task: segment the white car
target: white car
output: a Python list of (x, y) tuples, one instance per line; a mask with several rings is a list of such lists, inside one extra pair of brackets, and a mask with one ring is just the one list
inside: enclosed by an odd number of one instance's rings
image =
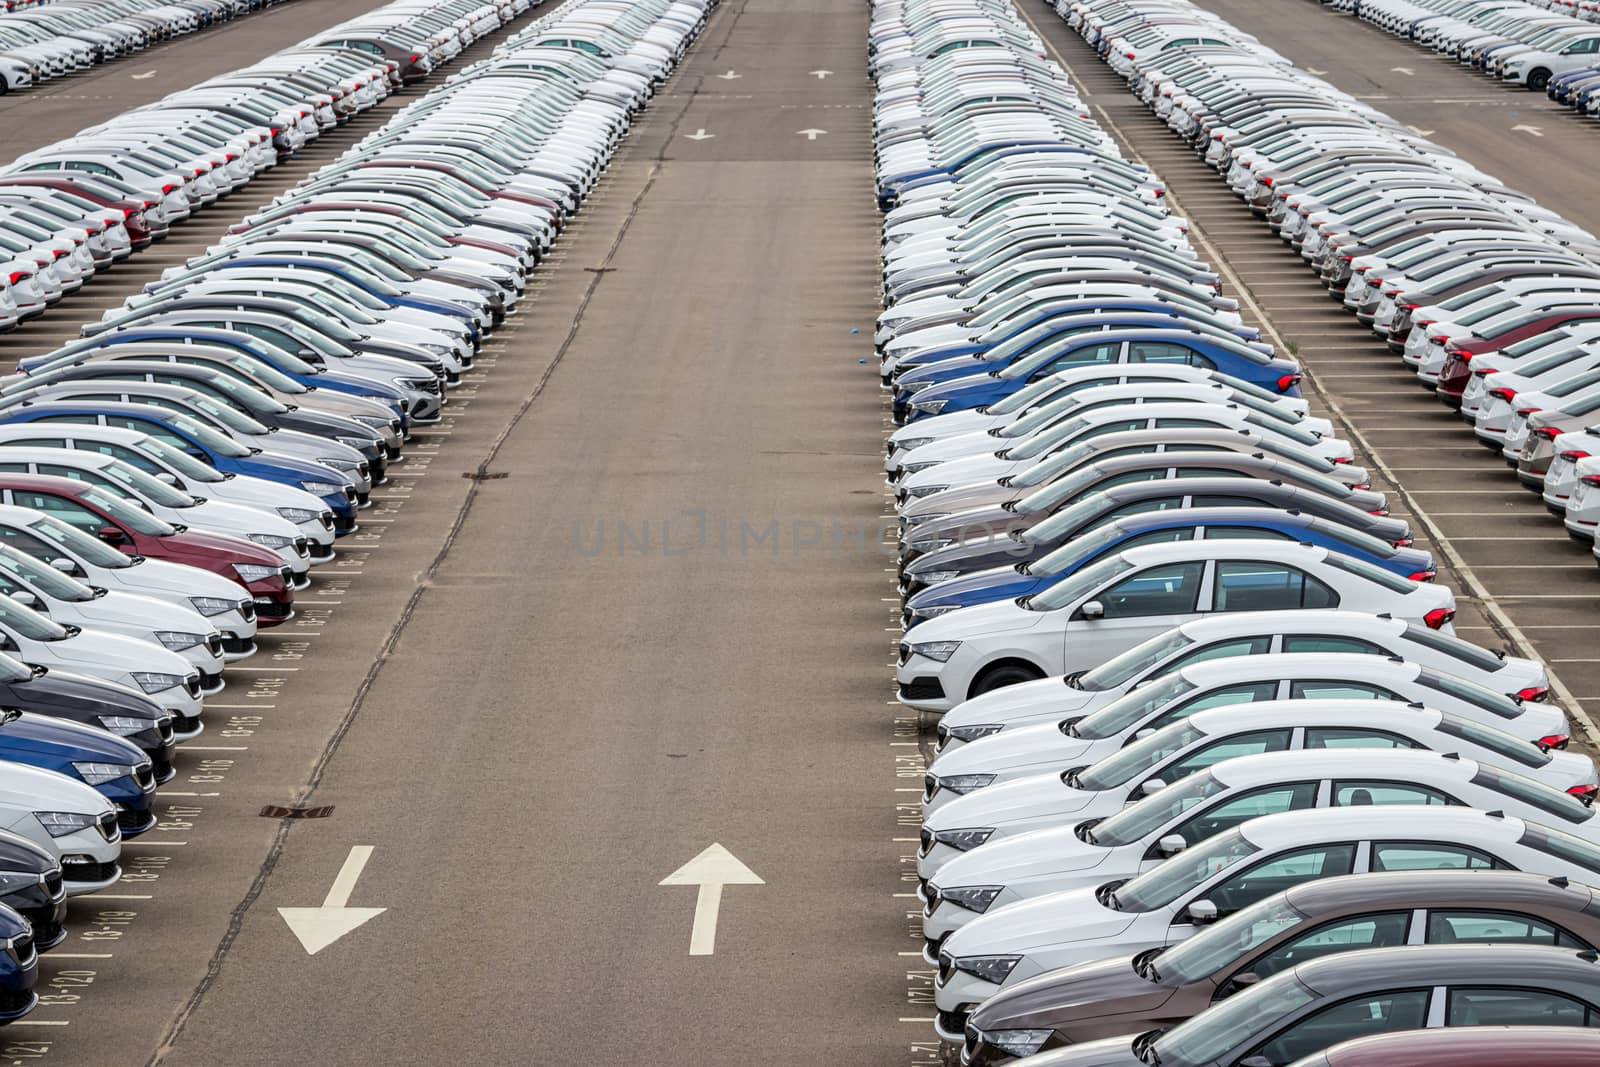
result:
[(1451, 753), (1390, 750), (1307, 750), (1250, 755), (1224, 760), (1105, 816), (1084, 818), (990, 842), (946, 863), (922, 891), (924, 937), (934, 947), (952, 932), (993, 908), (1042, 895), (1137, 876), (1169, 857), (1257, 816), (1310, 808), (1373, 805), (1461, 805), (1544, 821), (1600, 842), (1600, 832), (1585, 825), (1598, 818), (1590, 806), (1564, 792), (1516, 774)]
[(213, 695), (224, 688), (222, 673), (225, 663), (221, 634), (191, 606), (182, 606), (144, 596), (93, 588), (9, 544), (0, 543), (0, 593), (60, 624), (132, 637), (176, 653), (200, 674), (202, 695)]
[(120, 879), (121, 834), (114, 804), (93, 788), (56, 772), (5, 762), (0, 765), (0, 828), (19, 835), (50, 852), (61, 863), (67, 895), (76, 896), (105, 890)]
[(960, 1042), (967, 1012), (998, 990), (1055, 968), (1182, 942), (1202, 926), (1299, 883), (1322, 877), (1387, 870), (1507, 868), (1565, 877), (1589, 885), (1600, 879), (1600, 848), (1583, 838), (1499, 811), (1485, 812), (1451, 805), (1362, 810), (1345, 807), (1267, 815), (1220, 834), (1129, 881), (1108, 880), (1091, 887), (1040, 896), (984, 914), (950, 936), (939, 951), (935, 983), (936, 1029), (945, 1040)]
[(1020, 777), (955, 798), (925, 816), (919, 842), (918, 878), (926, 879), (951, 859), (978, 846), (1029, 831), (1110, 815), (1131, 803), (1223, 759), (1259, 752), (1311, 749), (1410, 747), (1458, 754), (1516, 772), (1585, 801), (1594, 799), (1600, 781), (1593, 761), (1586, 756), (1540, 746), (1470, 716), (1394, 701), (1328, 699), (1255, 702), (1214, 707), (1147, 734), (1094, 762), (1067, 770)]
[(1007, 729), (938, 755), (925, 772), (924, 808), (929, 812), (959, 796), (1023, 777), (1084, 766), (1110, 754), (1129, 740), (1206, 708), (1268, 700), (1368, 699), (1413, 702), (1455, 713), (1549, 748), (1567, 746), (1571, 729), (1561, 708), (1534, 702), (1524, 703), (1464, 679), (1396, 659), (1361, 654), (1297, 653), (1265, 656), (1242, 656), (1188, 665), (1129, 692), (1085, 717), (1071, 714), (1053, 720)]
[(1338, 608), (1394, 617), (1449, 632), (1455, 612), (1454, 593), (1441, 585), (1411, 581), (1321, 547), (1267, 540), (1205, 540), (1133, 548), (1095, 563), (1045, 591), (1020, 602), (1004, 601), (960, 609), (922, 622), (901, 642), (897, 673), (899, 700), (921, 710), (944, 712), (963, 701), (1010, 684), (1089, 669), (1158, 634), (1199, 617), (1238, 611)]
[(26, 507), (0, 504), (0, 539), (90, 586), (141, 595), (195, 610), (223, 634), (225, 660), (231, 662), (254, 654), (257, 623), (253, 600), (234, 582), (199, 568), (160, 560), (127, 556), (66, 522)]

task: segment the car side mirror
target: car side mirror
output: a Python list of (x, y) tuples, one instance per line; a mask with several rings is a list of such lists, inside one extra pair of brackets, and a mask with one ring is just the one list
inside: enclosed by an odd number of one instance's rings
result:
[(1097, 600), (1091, 600), (1082, 605), (1080, 609), (1080, 614), (1083, 618), (1090, 619), (1094, 619), (1103, 618), (1105, 611), (1103, 603)]
[(1208, 899), (1199, 899), (1190, 903), (1186, 910), (1189, 921), (1197, 925), (1209, 924), (1218, 918), (1218, 907)]
[(1173, 856), (1187, 848), (1187, 841), (1179, 834), (1169, 834), (1160, 838), (1158, 842), (1158, 848), (1164, 855)]
[(26, 590), (18, 590), (10, 596), (14, 601), (22, 605), (31, 609), (39, 610), (41, 606), (39, 599), (32, 593)]
[(1142, 783), (1140, 790), (1146, 796), (1152, 796), (1166, 788), (1167, 784), (1164, 780), (1157, 778), (1152, 778)]
[(54, 558), (50, 562), (50, 566), (62, 573), (70, 575), (76, 574), (78, 569), (76, 564), (72, 559), (63, 556)]
[(98, 529), (98, 536), (104, 542), (111, 545), (121, 545), (127, 543), (127, 534), (119, 527), (109, 524)]
[(1236, 975), (1232, 978), (1230, 984), (1240, 989), (1247, 988), (1261, 982), (1261, 976), (1255, 972), (1251, 971), (1247, 971)]
[(1239, 1067), (1278, 1067), (1270, 1059), (1263, 1055), (1256, 1055), (1245, 1058), (1239, 1062)]
[(174, 486), (178, 486), (178, 478), (172, 473), (163, 471), (156, 475), (157, 479), (169, 485)]

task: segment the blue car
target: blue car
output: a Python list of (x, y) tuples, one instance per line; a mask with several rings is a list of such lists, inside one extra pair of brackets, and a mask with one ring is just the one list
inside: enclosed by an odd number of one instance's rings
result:
[(894, 420), (900, 424), (936, 414), (972, 409), (993, 404), (1031, 383), (1062, 370), (1096, 364), (1141, 363), (1179, 363), (1216, 371), (1277, 395), (1298, 396), (1301, 371), (1295, 360), (1269, 355), (1246, 344), (1201, 336), (1185, 330), (1131, 329), (1055, 341), (1013, 362), (982, 372), (920, 386), (915, 372), (904, 377), (894, 399)]
[(151, 761), (136, 745), (105, 730), (9, 708), (0, 711), (0, 760), (56, 772), (93, 787), (117, 807), (119, 825), (125, 838), (139, 836), (157, 823), (152, 807), (156, 783)]
[(1034, 595), (1110, 554), (1142, 545), (1187, 540), (1224, 538), (1285, 539), (1331, 549), (1415, 581), (1429, 581), (1437, 574), (1432, 555), (1424, 550), (1395, 546), (1341, 524), (1297, 512), (1245, 507), (1179, 508), (1112, 519), (1078, 536), (1043, 558), (1021, 566), (986, 569), (943, 581), (911, 596), (905, 604), (904, 621), (909, 626), (958, 608)]
[(1071, 151), (1089, 155), (1095, 154), (1084, 149), (1065, 145), (1058, 141), (1016, 140), (1001, 140), (975, 147), (947, 165), (930, 167), (882, 177), (877, 194), (879, 209), (886, 212), (895, 206), (902, 192), (934, 182), (944, 181), (960, 170), (991, 159), (999, 159), (1007, 155), (1059, 151)]
[(345, 535), (356, 529), (357, 495), (355, 487), (343, 473), (316, 463), (251, 450), (181, 413), (152, 405), (86, 400), (24, 401), (0, 409), (0, 424), (31, 422), (108, 425), (143, 432), (194, 457), (226, 475), (246, 475), (300, 488), (321, 498), (334, 515), (335, 535)]
[(33, 991), (38, 975), (38, 954), (35, 948), (32, 927), (18, 912), (8, 906), (0, 905), (0, 1024), (14, 1022), (28, 1015), (38, 1005), (38, 997)]
[(1002, 359), (1018, 351), (1032, 351), (1035, 346), (1060, 338), (1099, 329), (1141, 327), (1145, 328), (1190, 330), (1199, 334), (1231, 338), (1242, 343), (1254, 342), (1260, 332), (1249, 326), (1218, 326), (1166, 307), (1138, 301), (1082, 301), (1065, 308), (1059, 306), (1009, 323), (1003, 331), (993, 331), (983, 340), (933, 346), (905, 354), (896, 361), (896, 376), (915, 368), (949, 362), (954, 365), (964, 358), (968, 374), (973, 361)]

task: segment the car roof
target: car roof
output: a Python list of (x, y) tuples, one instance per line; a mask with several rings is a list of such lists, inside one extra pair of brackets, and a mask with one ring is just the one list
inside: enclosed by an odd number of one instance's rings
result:
[(1210, 540), (1174, 542), (1125, 549), (1120, 554), (1124, 560), (1139, 567), (1173, 561), (1189, 562), (1220, 558), (1237, 558), (1277, 562), (1308, 563), (1319, 562), (1329, 554), (1327, 549), (1311, 545), (1274, 539), (1218, 539)]
[[(1397, 637), (1404, 632), (1408, 624), (1392, 617), (1355, 611), (1332, 609), (1293, 609), (1280, 611), (1221, 613), (1208, 618), (1194, 620), (1177, 628), (1187, 637), (1196, 641), (1207, 641), (1225, 637), (1266, 633), (1289, 633), (1304, 630), (1320, 633), (1367, 633)], [(1218, 508), (1219, 512), (1233, 510)]]
[(1326, 1063), (1327, 1067), (1482, 1067), (1501, 1067), (1514, 1062), (1528, 1062), (1555, 1067), (1589, 1067), (1600, 1062), (1600, 1031), (1575, 1027), (1447, 1027), (1374, 1035), (1344, 1042), (1326, 1051), (1314, 1064)]
[(1386, 840), (1403, 839), (1446, 839), (1473, 842), (1513, 842), (1522, 836), (1525, 826), (1522, 819), (1502, 814), (1494, 815), (1476, 809), (1444, 805), (1407, 807), (1405, 820), (1396, 820), (1393, 811), (1382, 806), (1306, 809), (1267, 815), (1248, 821), (1239, 827), (1247, 840), (1261, 848), (1276, 851), (1316, 841), (1342, 841), (1373, 838)]
[(1368, 778), (1424, 783), (1441, 781), (1468, 782), (1478, 773), (1477, 761), (1420, 749), (1333, 749), (1307, 748), (1240, 756), (1218, 762), (1205, 771), (1231, 790), (1267, 782), (1280, 782), (1291, 776), (1303, 775), (1318, 779), (1358, 774)]
[(1317, 677), (1329, 677), (1352, 681), (1359, 679), (1409, 681), (1415, 679), (1422, 669), (1419, 665), (1396, 657), (1386, 657), (1363, 653), (1306, 652), (1302, 653), (1279, 653), (1269, 656), (1237, 656), (1199, 662), (1182, 667), (1179, 672), (1185, 680), (1199, 687), (1230, 683), (1242, 680)]
[(1211, 735), (1258, 729), (1264, 726), (1306, 726), (1336, 723), (1368, 723), (1381, 727), (1394, 727), (1399, 722), (1425, 729), (1433, 729), (1442, 721), (1445, 713), (1437, 709), (1399, 701), (1358, 698), (1321, 698), (1259, 701), (1209, 708), (1195, 713), (1180, 721)]
[(1574, 950), (1543, 946), (1499, 944), (1449, 944), (1378, 948), (1323, 957), (1297, 965), (1292, 972), (1302, 984), (1325, 997), (1334, 998), (1364, 990), (1462, 984), (1482, 985), (1486, 983), (1547, 989), (1560, 983), (1585, 983), (1594, 990), (1593, 1000), (1600, 1001), (1600, 964)]
[(1595, 891), (1586, 885), (1539, 874), (1506, 870), (1414, 870), (1347, 875), (1304, 882), (1287, 890), (1288, 903), (1313, 917), (1355, 905), (1377, 909), (1388, 907), (1491, 907), (1497, 910), (1535, 904), (1573, 911), (1584, 909), (1595, 899)]

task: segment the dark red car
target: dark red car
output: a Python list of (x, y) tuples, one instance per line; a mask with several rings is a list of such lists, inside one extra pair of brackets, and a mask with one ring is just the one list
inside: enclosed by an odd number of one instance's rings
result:
[(1470, 378), (1470, 362), (1474, 355), (1497, 350), (1534, 336), (1543, 334), (1563, 324), (1600, 318), (1600, 309), (1567, 307), (1532, 314), (1496, 336), (1483, 338), (1433, 339), (1430, 343), (1443, 343), (1445, 355), (1438, 384), (1438, 398), (1448, 406), (1459, 407), (1465, 387)]
[(6, 503), (32, 508), (93, 534), (129, 556), (140, 556), (198, 567), (234, 581), (252, 593), (259, 627), (268, 628), (293, 618), (292, 572), (275, 553), (242, 538), (176, 527), (134, 505), (95, 486), (71, 478), (7, 473), (0, 474), (0, 493)]
[(1508, 1027), (1449, 1027), (1397, 1032), (1348, 1041), (1295, 1062), (1291, 1067), (1595, 1067), (1600, 1064), (1600, 1031), (1572, 1026), (1530, 1026)]
[(52, 189), (73, 194), (98, 206), (120, 211), (134, 251), (144, 250), (155, 240), (166, 235), (169, 228), (164, 225), (151, 225), (144, 212), (158, 205), (154, 201), (114, 198), (66, 177), (34, 175), (0, 176), (0, 187), (15, 186), (27, 186)]

